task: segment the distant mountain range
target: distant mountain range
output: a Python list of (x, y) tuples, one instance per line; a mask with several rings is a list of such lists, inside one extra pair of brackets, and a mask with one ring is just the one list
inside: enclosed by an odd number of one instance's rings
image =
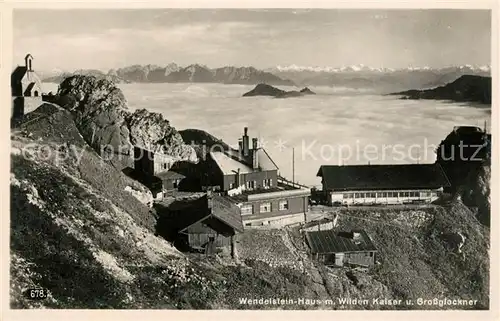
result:
[(359, 65), (338, 68), (304, 67), (292, 65), (293, 66), (272, 68), (265, 70), (282, 78), (289, 79), (299, 86), (328, 86), (358, 88), (370, 88), (380, 92), (387, 93), (395, 91), (415, 88), (422, 89), (426, 89), (444, 85), (455, 80), (464, 75), (490, 76), (490, 66), (476, 66), (468, 65), (439, 68), (421, 67), (410, 67), (402, 69), (376, 68)]
[(259, 70), (253, 67), (238, 67), (228, 66), (214, 69), (198, 64), (193, 64), (186, 67), (181, 67), (173, 63), (164, 67), (153, 65), (135, 65), (123, 68), (109, 70), (107, 73), (97, 70), (79, 70), (72, 73), (62, 73), (43, 78), (43, 81), (59, 83), (65, 78), (74, 74), (93, 75), (99, 78), (105, 78), (116, 83), (127, 83), (131, 82), (148, 83), (212, 83), (235, 84), (242, 84), (249, 85), (261, 83), (266, 83), (272, 85), (293, 86), (295, 85), (292, 81), (278, 77), (270, 72)]
[(378, 67), (372, 67), (361, 64), (353, 65), (349, 66), (335, 67), (328, 67), (306, 66), (300, 66), (293, 64), (286, 66), (277, 66), (277, 67), (268, 69), (269, 71), (288, 72), (292, 71), (299, 72), (303, 71), (336, 73), (337, 72), (358, 72), (362, 71), (381, 72), (409, 71), (441, 70), (449, 68), (456, 68), (468, 71), (477, 71), (490, 72), (491, 66), (487, 65), (481, 66), (469, 65), (469, 64), (458, 66), (438, 68), (432, 68), (427, 66), (419, 67), (394, 68)]
[(492, 86), (491, 77), (485, 77), (469, 75), (465, 75), (448, 84), (431, 89), (423, 90), (410, 90), (391, 94), (394, 95), (402, 95), (404, 99), (425, 99), (450, 100), (460, 102), (477, 102), (485, 104), (491, 104)]
[(72, 73), (55, 71), (48, 73), (42, 73), (42, 79), (46, 82), (60, 83), (64, 78), (74, 74), (93, 75), (99, 78), (105, 78), (116, 83), (128, 83), (132, 82), (147, 83), (213, 83), (255, 85), (261, 83), (277, 86), (323, 86), (357, 88), (368, 88), (384, 93), (413, 89), (427, 89), (444, 85), (453, 81), (464, 75), (490, 76), (490, 66), (476, 66), (468, 65), (439, 68), (421, 67), (411, 67), (399, 69), (369, 67), (364, 65), (356, 65), (344, 67), (304, 67), (295, 65), (287, 66), (282, 66), (261, 70), (251, 67), (239, 67), (229, 66), (217, 68), (212, 68), (199, 64), (193, 64), (183, 68), (173, 62), (165, 66), (151, 65), (134, 65), (105, 72), (98, 70), (79, 70)]

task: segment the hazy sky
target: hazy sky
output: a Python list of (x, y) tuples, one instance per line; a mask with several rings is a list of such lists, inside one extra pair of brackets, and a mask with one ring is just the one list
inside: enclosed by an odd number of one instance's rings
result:
[(30, 52), (35, 57), (34, 68), (44, 70), (58, 69), (69, 70), (84, 68), (105, 69), (121, 67), (133, 64), (154, 64), (165, 65), (173, 61), (183, 66), (193, 63), (199, 63), (214, 67), (225, 65), (247, 66), (251, 65), (260, 68), (292, 64), (307, 66), (339, 66), (361, 64), (377, 67), (391, 67), (424, 66), (437, 67), (462, 64), (490, 65), (491, 19), (489, 10), (349, 10), (345, 9), (305, 10), (282, 9), (214, 10), (153, 9), (143, 10), (18, 10), (14, 12), (14, 64), (22, 64), (25, 53)]

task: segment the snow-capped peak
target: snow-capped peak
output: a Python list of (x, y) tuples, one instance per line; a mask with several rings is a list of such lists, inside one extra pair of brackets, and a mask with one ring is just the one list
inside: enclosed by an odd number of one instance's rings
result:
[(299, 72), (303, 71), (316, 72), (326, 72), (330, 73), (341, 72), (381, 72), (386, 73), (398, 71), (425, 71), (446, 69), (455, 68), (462, 70), (481, 71), (485, 72), (489, 72), (492, 68), (488, 65), (480, 66), (476, 66), (468, 64), (457, 66), (451, 66), (439, 68), (434, 68), (427, 66), (409, 66), (405, 68), (370, 67), (363, 64), (357, 64), (348, 66), (336, 67), (327, 66), (323, 67), (317, 66), (301, 66), (294, 64), (285, 66), (279, 65), (272, 69), (282, 72)]

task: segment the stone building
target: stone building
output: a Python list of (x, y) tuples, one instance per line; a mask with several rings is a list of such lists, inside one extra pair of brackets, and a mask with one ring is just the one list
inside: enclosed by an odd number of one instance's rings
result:
[(33, 56), (28, 53), (25, 57), (25, 66), (17, 66), (11, 74), (11, 86), (12, 106), (11, 117), (16, 118), (32, 111), (39, 107), (42, 103), (42, 83), (39, 77), (35, 72), (33, 68)]

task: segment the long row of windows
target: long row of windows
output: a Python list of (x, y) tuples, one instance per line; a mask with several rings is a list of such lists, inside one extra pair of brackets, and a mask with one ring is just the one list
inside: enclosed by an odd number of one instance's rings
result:
[[(245, 184), (245, 186), (247, 190), (251, 190), (257, 188), (257, 181), (253, 180), (251, 181), (247, 181)], [(265, 179), (262, 181), (262, 185), (264, 188), (268, 188), (272, 187), (272, 179)], [(230, 189), (231, 189), (238, 187), (234, 184), (236, 183), (230, 183), (229, 188)]]
[(427, 192), (366, 192), (364, 193), (344, 193), (343, 196), (344, 199), (361, 198), (378, 198), (395, 197), (393, 198), (400, 197), (429, 197), (435, 193)]
[[(262, 213), (267, 213), (272, 211), (272, 203), (270, 202), (265, 202), (260, 204), (259, 212)], [(253, 213), (253, 205), (251, 204), (246, 204), (241, 207), (241, 215), (252, 215)], [(278, 206), (279, 211), (289, 210), (289, 205), (287, 200), (281, 200), (283, 201), (279, 201)]]

